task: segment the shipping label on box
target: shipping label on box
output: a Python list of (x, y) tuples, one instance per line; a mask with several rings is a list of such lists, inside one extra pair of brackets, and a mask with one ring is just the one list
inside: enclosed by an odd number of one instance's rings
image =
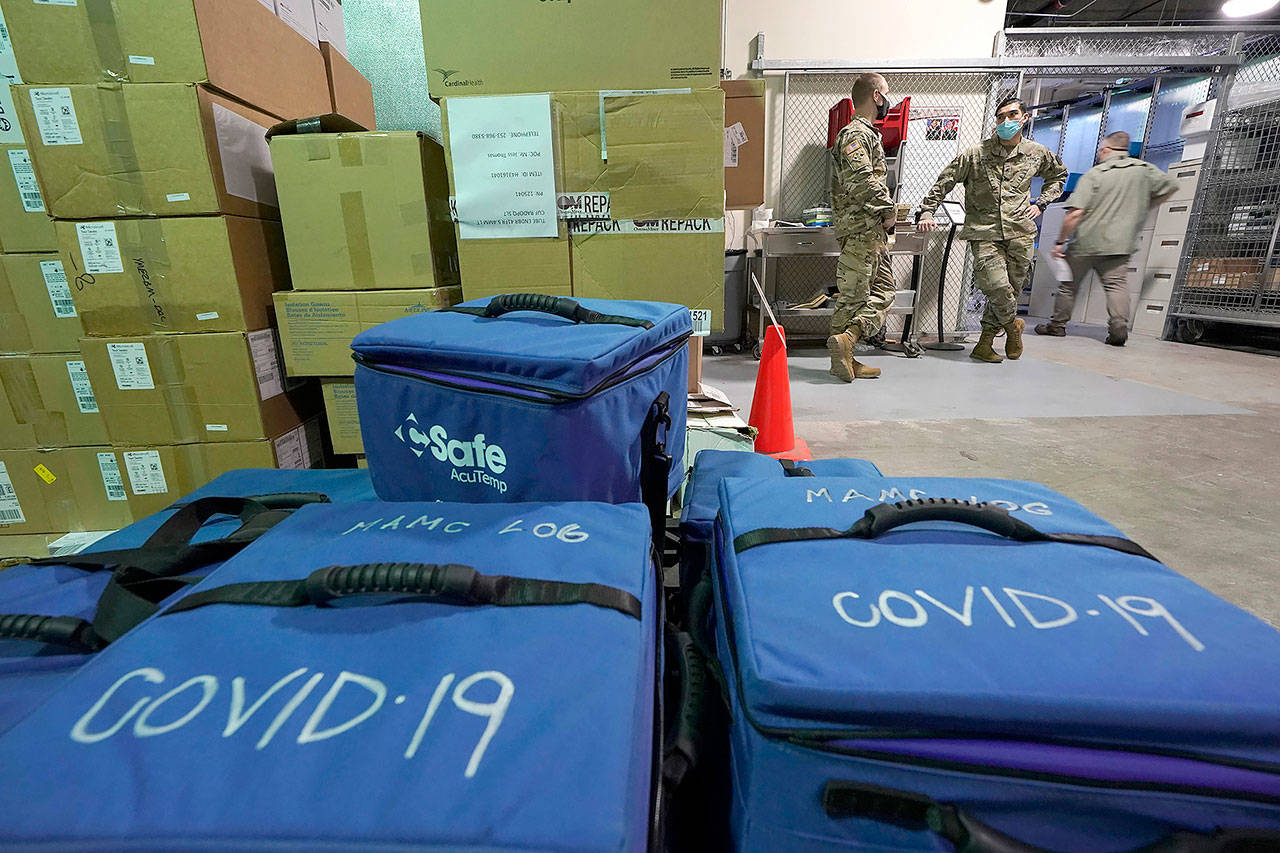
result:
[(336, 380), (324, 382), (323, 387), (326, 412), (333, 451), (337, 454), (362, 454), (364, 451), (358, 415), (354, 382)]
[(0, 353), (43, 353), (72, 352), (78, 350), (82, 327), (63, 268), (56, 255), (46, 254), (0, 254), (0, 340)]
[(57, 250), (53, 223), (46, 214), (44, 201), (36, 179), (29, 151), (25, 145), (0, 145), (8, 157), (9, 169), (0, 168), (0, 249), (7, 253), (48, 252)]

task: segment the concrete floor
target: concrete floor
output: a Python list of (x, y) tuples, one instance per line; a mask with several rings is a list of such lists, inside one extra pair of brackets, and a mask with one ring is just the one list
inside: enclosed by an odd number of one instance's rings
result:
[[(1102, 345), (1105, 329), (1072, 326), (1068, 338), (1027, 337), (1022, 360), (987, 366), (959, 353), (927, 353), (915, 361), (879, 351), (858, 358), (883, 370), (883, 378), (845, 385), (827, 376), (826, 348), (792, 346), (789, 363), (796, 431), (817, 457), (856, 456), (872, 459), (887, 475), (980, 476), (1040, 480), (1106, 518), (1174, 569), (1280, 628), (1280, 390), (1280, 360), (1271, 356), (1165, 342), (1135, 335), (1123, 349)], [(748, 356), (725, 356), (706, 358), (703, 381), (726, 391), (747, 417), (757, 363)]]

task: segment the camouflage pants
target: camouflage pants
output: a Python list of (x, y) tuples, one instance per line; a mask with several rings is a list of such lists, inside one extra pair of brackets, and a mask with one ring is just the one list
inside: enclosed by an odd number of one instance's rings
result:
[(1017, 299), (1029, 277), (1035, 237), (1027, 236), (999, 241), (972, 241), (971, 246), (974, 259), (975, 284), (986, 297), (986, 308), (981, 322), (983, 329), (998, 329), (1013, 322), (1017, 313)]
[(841, 238), (841, 252), (837, 264), (837, 283), (839, 291), (831, 320), (830, 335), (837, 335), (851, 329), (864, 339), (875, 335), (883, 326), (887, 311), (894, 301), (896, 288), (887, 251), (887, 240), (882, 233), (869, 236), (857, 235)]

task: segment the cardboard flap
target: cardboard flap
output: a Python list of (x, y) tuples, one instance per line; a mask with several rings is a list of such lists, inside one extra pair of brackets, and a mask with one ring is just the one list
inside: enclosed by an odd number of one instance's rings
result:
[(331, 113), (323, 115), (289, 120), (277, 124), (269, 128), (266, 134), (266, 139), (271, 139), (277, 136), (310, 133), (330, 133), (367, 132), (369, 129), (350, 119), (336, 113)]

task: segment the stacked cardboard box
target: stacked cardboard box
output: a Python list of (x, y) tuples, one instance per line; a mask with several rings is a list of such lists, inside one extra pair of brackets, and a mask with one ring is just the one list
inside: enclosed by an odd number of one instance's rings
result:
[[(287, 262), (265, 133), (282, 119), (334, 111), (334, 82), (317, 40), (300, 38), (265, 0), (135, 0), (118, 3), (7, 3), (3, 12), (12, 54), (0, 50), (0, 69), (15, 85), (9, 91), (23, 141), (3, 139), (11, 167), (0, 179), (0, 318), (4, 323), (0, 379), (0, 533), (26, 533), (115, 528), (160, 508), (223, 471), (239, 467), (308, 466), (319, 459), (320, 389), (285, 380), (272, 317), (271, 293), (289, 285)], [(357, 88), (348, 67), (335, 62), (348, 93)]]
[(310, 124), (288, 123), (272, 130), (270, 143), (294, 290), (277, 292), (274, 298), (289, 377), (323, 377), (325, 407), (334, 453), (359, 454), (363, 450), (355, 407), (350, 341), (362, 331), (387, 320), (453, 305), (461, 298), (455, 240), (449, 216), (443, 151), (438, 143), (416, 132), (363, 132), (332, 118), (319, 126), (321, 133), (303, 132)]
[[(441, 98), (451, 192), (457, 199), (459, 254), (464, 295), (468, 300), (503, 292), (526, 291), (596, 298), (661, 300), (709, 311), (711, 329), (723, 326), (725, 93), (718, 87), (720, 58), (720, 4), (701, 0), (628, 1), (606, 4), (534, 4), (505, 0), (461, 7), (446, 0), (421, 0), (425, 52), (428, 64), (431, 96)], [(499, 198), (511, 179), (531, 177), (521, 169), (525, 140), (535, 140), (554, 173), (554, 194), (528, 189), (517, 195), (544, 216), (554, 206), (556, 221), (539, 236), (514, 235), (506, 225), (528, 214), (484, 206), (485, 197)], [(514, 109), (504, 118), (505, 103), (491, 96), (544, 92), (550, 116), (537, 118), (551, 129), (548, 141), (527, 126), (528, 113)], [(504, 166), (491, 170), (477, 167), (477, 142), (510, 141), (509, 151), (483, 154)], [(476, 127), (476, 95), (488, 96), (486, 124)]]

